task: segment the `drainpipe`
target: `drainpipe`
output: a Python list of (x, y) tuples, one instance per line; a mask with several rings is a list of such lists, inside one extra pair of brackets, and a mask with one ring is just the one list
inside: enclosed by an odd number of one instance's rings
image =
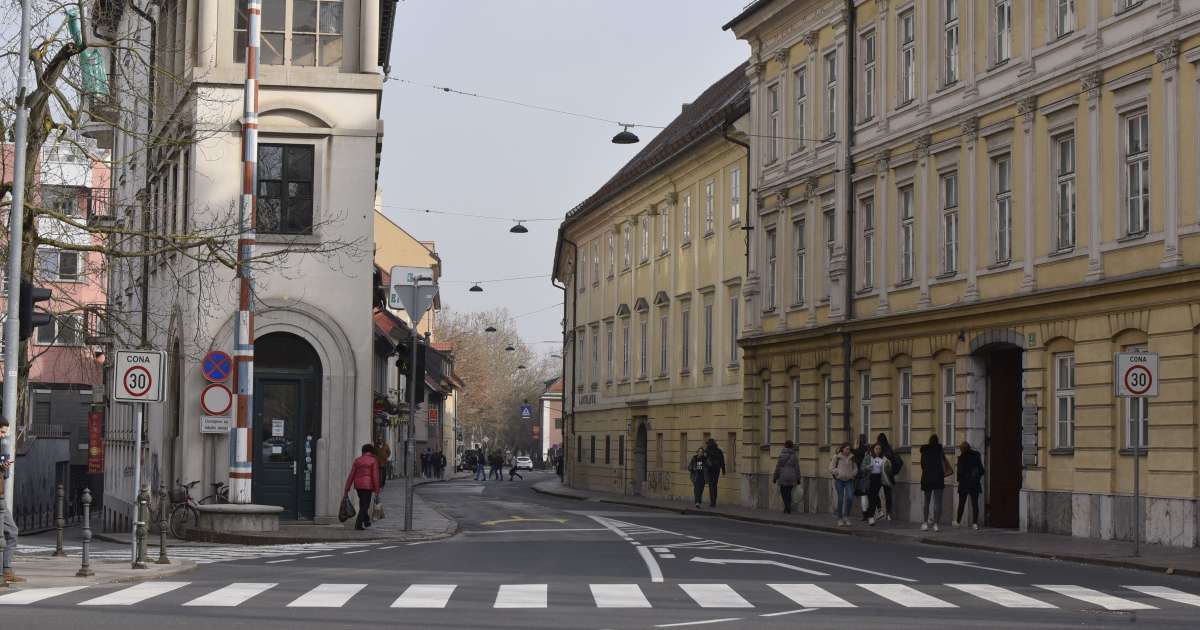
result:
[[(854, 144), (856, 88), (856, 17), (854, 0), (845, 0), (846, 24), (847, 71), (843, 74), (851, 79), (846, 84), (846, 97), (844, 102), (843, 179), (846, 209), (845, 272), (845, 286), (844, 325), (848, 325), (855, 317), (855, 275), (856, 265), (854, 167), (851, 148)], [(842, 334), (843, 366), (843, 428), (852, 443), (851, 403), (852, 367), (850, 360), (852, 349), (852, 334), (844, 328)]]
[[(569, 333), (565, 325), (563, 330), (564, 346), (562, 353), (563, 371), (563, 400), (562, 404), (563, 412), (563, 439), (562, 452), (564, 471), (563, 479), (574, 478), (568, 473), (570, 436), (574, 427), (574, 390), (576, 378), (575, 369), (578, 360), (572, 361), (571, 370), (570, 387), (567, 386), (567, 344), (570, 343), (571, 351), (574, 358), (575, 347), (573, 335), (577, 314), (577, 299), (572, 299), (572, 313), (570, 322), (572, 327)], [(578, 244), (565, 237), (565, 224), (559, 227), (559, 242), (570, 244), (574, 253), (575, 263), (578, 264)], [(568, 296), (566, 285), (558, 282), (557, 278), (552, 277), (552, 285), (564, 292), (564, 305)], [(567, 400), (571, 400), (570, 413), (567, 412)], [(556, 251), (555, 267), (557, 268), (557, 257), (558, 251)]]
[[(155, 19), (132, 0), (126, 2), (140, 18), (149, 24), (150, 30), (147, 113), (147, 134), (153, 133), (155, 101), (155, 82), (157, 25)], [(148, 300), (149, 296), (148, 277), (150, 266), (150, 256), (142, 256), (142, 267), (140, 293), (141, 304), (140, 325), (140, 347), (144, 348), (148, 347)], [(143, 194), (142, 207), (143, 219), (142, 224), (143, 234), (142, 238), (143, 250), (149, 250), (149, 237), (145, 235), (150, 229), (149, 211), (153, 200), (146, 201), (147, 195)], [(149, 170), (149, 159), (147, 159), (147, 173)]]

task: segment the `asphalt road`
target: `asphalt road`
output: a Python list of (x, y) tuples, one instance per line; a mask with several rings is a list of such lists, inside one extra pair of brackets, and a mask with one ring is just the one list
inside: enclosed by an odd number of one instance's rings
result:
[(423, 486), (418, 492), (460, 521), (463, 531), (452, 539), (422, 544), (379, 544), (229, 557), (168, 581), (92, 587), (69, 592), (23, 591), (24, 595), (0, 595), (0, 628), (28, 629), (233, 628), (280, 629), (349, 627), (575, 629), (694, 627), (735, 628), (1035, 628), (1104, 627), (1195, 628), (1200, 610), (1200, 579), (912, 544), (896, 544), (845, 536), (553, 498), (534, 493), (529, 484), (547, 478), (545, 473), (527, 473), (525, 482), (453, 482)]

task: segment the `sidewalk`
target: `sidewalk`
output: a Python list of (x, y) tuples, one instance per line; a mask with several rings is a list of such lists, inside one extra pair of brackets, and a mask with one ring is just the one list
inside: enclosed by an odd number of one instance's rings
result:
[(134, 582), (173, 576), (192, 570), (197, 566), (194, 562), (186, 560), (173, 560), (167, 565), (154, 564), (155, 556), (151, 556), (145, 569), (132, 569), (129, 561), (91, 561), (91, 568), (94, 572), (93, 576), (84, 578), (74, 577), (81, 566), (81, 555), (77, 551), (64, 558), (58, 558), (45, 555), (16, 555), (12, 566), (17, 576), (25, 578), (26, 582), (13, 584), (6, 588), (0, 586), (0, 595), (28, 588), (86, 586), (109, 583)]
[(536, 492), (553, 496), (672, 511), (684, 514), (710, 515), (748, 522), (793, 527), (894, 542), (917, 543), (982, 550), (1108, 566), (1200, 577), (1200, 554), (1197, 550), (1142, 544), (1140, 557), (1133, 557), (1133, 543), (985, 528), (978, 531), (965, 528), (943, 527), (941, 532), (921, 531), (917, 523), (891, 521), (869, 526), (862, 524), (855, 518), (851, 527), (837, 527), (832, 514), (779, 513), (728, 505), (699, 509), (685, 501), (646, 498), (574, 489), (561, 484), (557, 478), (532, 485)]

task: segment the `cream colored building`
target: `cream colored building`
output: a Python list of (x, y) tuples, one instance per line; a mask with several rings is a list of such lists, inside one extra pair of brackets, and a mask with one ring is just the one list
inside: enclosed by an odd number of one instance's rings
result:
[(749, 105), (744, 65), (725, 76), (704, 92), (593, 195), (568, 213), (561, 229), (554, 264), (554, 277), (566, 285), (565, 313), (567, 358), (564, 439), (566, 480), (576, 487), (657, 497), (691, 497), (691, 486), (686, 468), (691, 455), (710, 437), (725, 451), (728, 471), (717, 494), (736, 501), (741, 490), (736, 453), (742, 449), (742, 364), (736, 342), (740, 321), (745, 252), (747, 152), (744, 135)]
[[(921, 520), (918, 447), (934, 433), (950, 444), (966, 440), (985, 454), (985, 525), (1110, 539), (1133, 537), (1133, 436), (1140, 426), (1146, 445), (1140, 462), (1146, 540), (1180, 546), (1200, 544), (1198, 381), (1200, 346), (1200, 71), (1200, 3), (1195, 0), (899, 0), (845, 1), (761, 0), (725, 26), (750, 43), (751, 115), (756, 136), (751, 174), (756, 194), (752, 279), (759, 290), (747, 315), (744, 432), (757, 449), (748, 467), (760, 490), (749, 502), (765, 506), (772, 500), (765, 479), (784, 439), (799, 441), (805, 476), (803, 503), (810, 510), (831, 511), (828, 450), (853, 435), (885, 433), (905, 453), (897, 509), (904, 518)], [(1113, 353), (1139, 347), (1161, 355), (1161, 394), (1146, 403), (1113, 397)]]

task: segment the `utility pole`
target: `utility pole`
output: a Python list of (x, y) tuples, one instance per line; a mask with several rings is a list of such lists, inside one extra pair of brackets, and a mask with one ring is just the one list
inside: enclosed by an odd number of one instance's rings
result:
[[(18, 431), (17, 405), (20, 356), (19, 317), (21, 300), (20, 291), (22, 274), (21, 266), (23, 238), (23, 222), (25, 187), (25, 174), (28, 113), (26, 105), (27, 66), (30, 55), (30, 24), (31, 0), (22, 0), (21, 9), (19, 56), (17, 60), (18, 70), (14, 148), (14, 171), (9, 226), (9, 242), (7, 278), (9, 286), (7, 313), (4, 329), (5, 351), (5, 373), (3, 387), (3, 418), (8, 421), (13, 435), (10, 439), (6, 440), (8, 461), (15, 463), (15, 447)], [(4, 501), (13, 502), (15, 465), (10, 471), (6, 484)]]

